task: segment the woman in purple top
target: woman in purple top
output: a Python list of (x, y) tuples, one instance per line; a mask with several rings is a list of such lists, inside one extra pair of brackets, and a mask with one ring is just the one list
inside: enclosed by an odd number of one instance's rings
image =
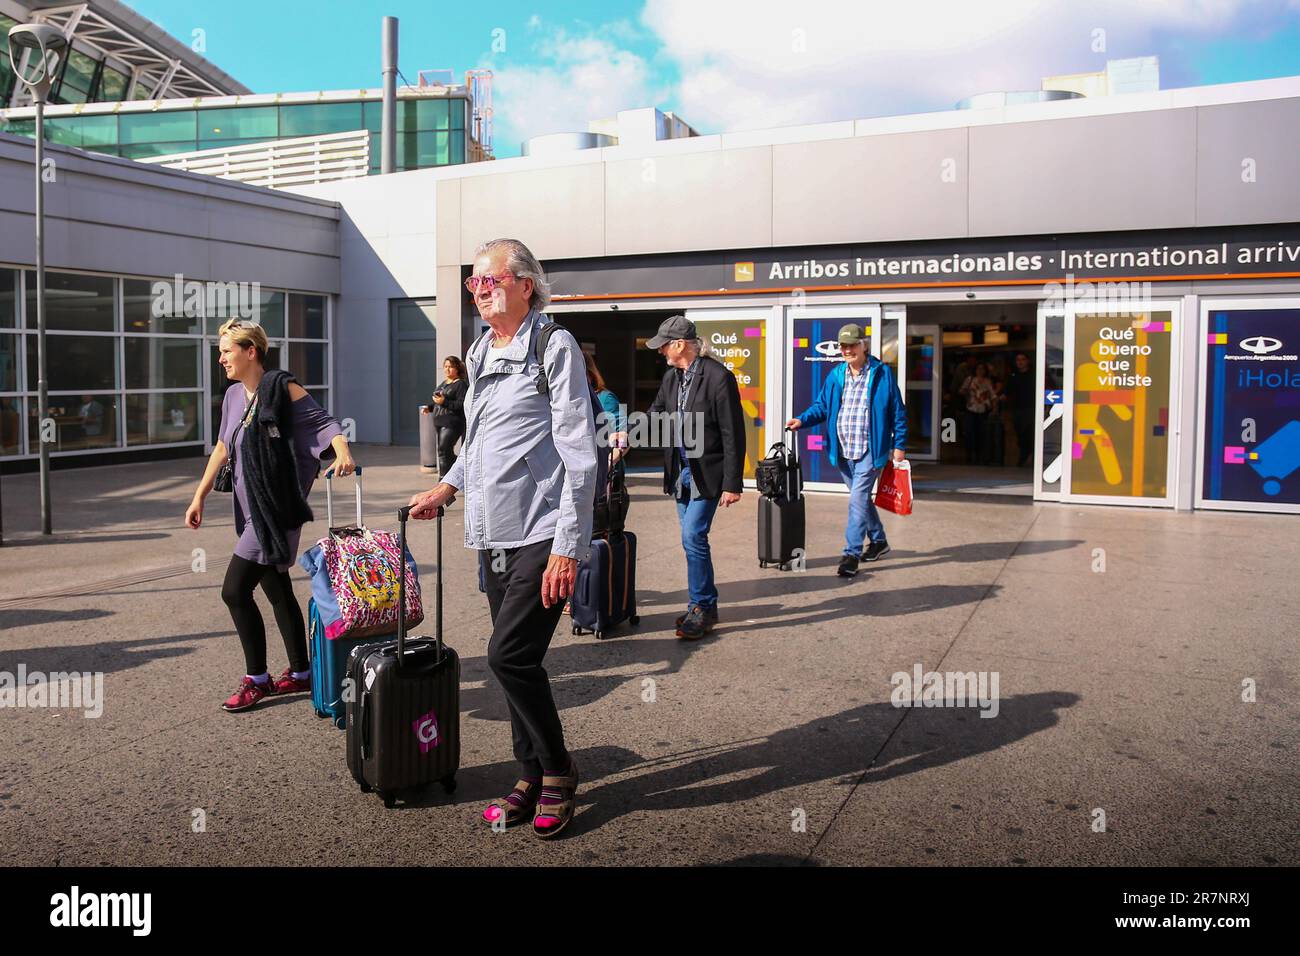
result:
[[(225, 394), (218, 440), (185, 518), (188, 527), (200, 528), (204, 504), (219, 471), (233, 449), (232, 480), (237, 541), (221, 592), (232, 616), (245, 654), (246, 673), (235, 693), (221, 705), (229, 712), (248, 710), (267, 696), (311, 690), (304, 617), (292, 589), (288, 568), (297, 554), (302, 522), (311, 516), (305, 500), (317, 475), (321, 457), (333, 453), (335, 474), (350, 475), (356, 468), (339, 424), (286, 373), (264, 369), (269, 340), (260, 326), (234, 321), (221, 326), (219, 343), (220, 363), (234, 383)], [(252, 595), (259, 584), (272, 605), (290, 663), (280, 677), (272, 680), (266, 666), (266, 627)]]

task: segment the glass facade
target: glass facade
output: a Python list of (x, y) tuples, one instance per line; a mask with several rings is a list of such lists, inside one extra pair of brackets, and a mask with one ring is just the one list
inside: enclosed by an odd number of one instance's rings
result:
[(0, 457), (35, 456), (44, 427), (53, 454), (187, 444), (203, 445), (214, 439), (222, 399), (229, 383), (217, 362), (216, 329), (229, 317), (246, 317), (263, 325), (272, 342), (267, 367), (285, 367), (328, 409), (331, 364), (326, 297), (264, 288), (255, 283), (185, 283), (178, 292), (175, 279), (118, 277), (47, 271), (47, 366), (49, 401), (44, 415), (39, 414), (37, 395), (37, 340), (33, 272), (0, 267)]
[(0, 104), (7, 105), (11, 94), (16, 83), (14, 68), (9, 61), (7, 37), (9, 29), (16, 25), (16, 21), (0, 13)]
[[(381, 101), (360, 99), (347, 102), (273, 105), (72, 116), (46, 116), (47, 138), (57, 143), (130, 158), (138, 158), (260, 143), (278, 139), (366, 129), (371, 133), (370, 173), (377, 174), (380, 168)], [(465, 163), (467, 100), (461, 98), (429, 97), (398, 100), (397, 167), (398, 171)], [(11, 120), (7, 132), (34, 136), (33, 120)], [(63, 80), (71, 96), (87, 64), (80, 63), (70, 80), (66, 71)], [(98, 77), (99, 89), (112, 71), (105, 68)]]

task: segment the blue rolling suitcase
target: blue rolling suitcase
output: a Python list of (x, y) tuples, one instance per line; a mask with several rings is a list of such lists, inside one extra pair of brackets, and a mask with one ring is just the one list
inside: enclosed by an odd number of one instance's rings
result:
[(637, 543), (635, 533), (618, 531), (592, 541), (589, 557), (579, 564), (574, 592), (571, 598), (572, 634), (577, 635), (590, 630), (601, 640), (607, 631), (625, 621), (637, 625), (635, 576)]

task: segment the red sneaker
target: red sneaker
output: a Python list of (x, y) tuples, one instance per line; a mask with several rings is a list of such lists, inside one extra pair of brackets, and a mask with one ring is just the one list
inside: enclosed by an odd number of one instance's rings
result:
[(223, 710), (230, 712), (238, 712), (250, 709), (258, 704), (266, 697), (276, 693), (270, 680), (263, 684), (259, 684), (250, 677), (245, 676), (241, 681), (236, 692), (221, 705)]
[(273, 687), (272, 692), (277, 695), (290, 694), (302, 692), (310, 692), (311, 688), (310, 677), (303, 680), (294, 679), (292, 667), (286, 667), (282, 674), (272, 681)]

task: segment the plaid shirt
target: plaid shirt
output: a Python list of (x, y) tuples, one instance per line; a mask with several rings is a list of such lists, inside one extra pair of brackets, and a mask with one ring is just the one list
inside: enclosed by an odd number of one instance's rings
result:
[(842, 456), (849, 461), (859, 460), (868, 453), (869, 435), (868, 367), (864, 365), (860, 373), (854, 377), (850, 368), (845, 367), (845, 385), (840, 407), (837, 426)]

